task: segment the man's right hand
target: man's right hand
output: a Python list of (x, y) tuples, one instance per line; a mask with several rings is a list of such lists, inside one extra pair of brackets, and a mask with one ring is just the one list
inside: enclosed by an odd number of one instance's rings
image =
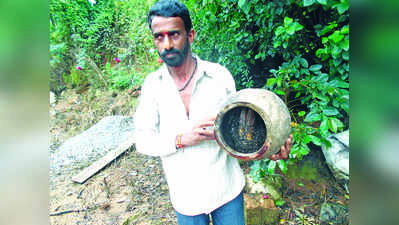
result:
[[(215, 135), (214, 126), (216, 118), (217, 117), (210, 117), (203, 120), (196, 122), (192, 128), (193, 129), (189, 132), (183, 133), (181, 137), (181, 144), (185, 146), (191, 146), (200, 144), (202, 141), (207, 140), (215, 140)], [(211, 127), (211, 129), (208, 128)]]

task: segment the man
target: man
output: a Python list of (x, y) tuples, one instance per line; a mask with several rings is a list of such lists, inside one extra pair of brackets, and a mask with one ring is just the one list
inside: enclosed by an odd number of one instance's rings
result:
[[(166, 64), (155, 72), (148, 75), (142, 87), (140, 103), (135, 115), (136, 137), (136, 145), (137, 151), (148, 155), (161, 157), (164, 171), (169, 187), (171, 201), (176, 213), (179, 225), (191, 224), (196, 225), (209, 224), (210, 214), (214, 225), (244, 225), (243, 190), (245, 183), (244, 175), (237, 160), (233, 158), (220, 149), (215, 140), (214, 130), (205, 128), (213, 125), (220, 106), (230, 93), (235, 92), (235, 83), (229, 71), (221, 65), (205, 61), (192, 54), (190, 47), (195, 37), (195, 32), (192, 28), (189, 12), (185, 5), (175, 0), (160, 0), (150, 9), (148, 17), (149, 26), (153, 34), (154, 42), (160, 56)], [(287, 158), (290, 150), (291, 136), (278, 154), (272, 156), (272, 160)]]

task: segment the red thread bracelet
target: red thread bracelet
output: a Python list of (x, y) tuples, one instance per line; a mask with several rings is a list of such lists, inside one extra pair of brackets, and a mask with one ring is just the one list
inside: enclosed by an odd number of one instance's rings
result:
[(176, 147), (177, 149), (184, 148), (184, 146), (181, 142), (181, 140), (182, 134), (178, 134), (180, 135), (177, 135), (176, 140)]

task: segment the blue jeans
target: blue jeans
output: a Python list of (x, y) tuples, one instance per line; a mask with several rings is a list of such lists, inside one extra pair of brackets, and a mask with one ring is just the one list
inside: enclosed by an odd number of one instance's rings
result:
[[(243, 192), (241, 192), (236, 198), (225, 204), (215, 210), (211, 212), (212, 220), (213, 225), (245, 225), (244, 213), (244, 209)], [(209, 214), (202, 214), (194, 216), (189, 216), (183, 215), (176, 211), (177, 219), (179, 225), (209, 225), (210, 221)]]

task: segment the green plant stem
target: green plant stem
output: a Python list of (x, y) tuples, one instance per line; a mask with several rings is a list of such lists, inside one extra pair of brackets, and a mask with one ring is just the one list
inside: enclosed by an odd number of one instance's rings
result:
[(86, 59), (90, 66), (95, 70), (97, 75), (100, 77), (103, 82), (104, 87), (108, 86), (107, 85), (107, 82), (105, 80), (102, 72), (101, 71), (93, 61), (90, 57), (87, 57)]

